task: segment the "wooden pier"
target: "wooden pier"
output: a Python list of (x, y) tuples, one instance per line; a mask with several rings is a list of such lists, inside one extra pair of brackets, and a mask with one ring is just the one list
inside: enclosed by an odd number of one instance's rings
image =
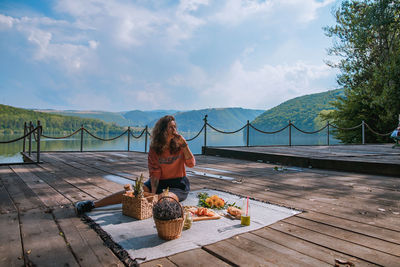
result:
[[(400, 179), (396, 177), (310, 168), (286, 167), (270, 163), (202, 155), (196, 156), (197, 166), (188, 175), (193, 190), (204, 188), (219, 189), (279, 205), (298, 209), (304, 212), (255, 231), (243, 234), (206, 246), (142, 264), (141, 266), (331, 266), (345, 262), (359, 266), (400, 266)], [(147, 174), (147, 154), (136, 152), (49, 152), (41, 154), (42, 164), (0, 166), (0, 266), (123, 266), (130, 262), (121, 251), (111, 250), (94, 230), (74, 214), (73, 202), (88, 199), (97, 199), (122, 189), (121, 185), (109, 179), (134, 179), (142, 173)], [(218, 179), (218, 175), (233, 177), (232, 181)]]

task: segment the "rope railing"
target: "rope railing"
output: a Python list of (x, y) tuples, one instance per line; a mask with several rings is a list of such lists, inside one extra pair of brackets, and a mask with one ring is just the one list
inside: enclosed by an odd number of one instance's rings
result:
[(318, 130), (314, 131), (305, 131), (300, 129), (293, 124), (291, 124), (292, 126), (300, 132), (301, 132), (305, 134), (314, 134), (322, 131), (323, 130), (328, 127), (328, 124), (327, 124)]
[(360, 124), (353, 127), (346, 128), (342, 127), (339, 127), (332, 124), (328, 124), (331, 126), (339, 130), (352, 130), (356, 129), (360, 127), (362, 127), (363, 123), (363, 122), (361, 123)]
[(146, 127), (145, 129), (143, 129), (141, 133), (139, 133), (141, 134), (137, 136), (133, 135), (132, 131), (130, 134), (133, 138), (137, 139), (141, 138), (146, 131)]
[(246, 127), (247, 127), (247, 124), (240, 128), (240, 129), (233, 131), (224, 131), (217, 129), (208, 123), (207, 124), (208, 126), (215, 131), (220, 133), (227, 134), (233, 134), (238, 132), (242, 130)]
[(251, 124), (249, 124), (249, 126), (258, 132), (265, 134), (273, 134), (278, 133), (284, 130), (290, 126), (290, 124), (289, 124), (282, 128), (278, 130), (269, 132), (270, 131), (265, 131), (258, 129)]
[(16, 142), (21, 140), (27, 137), (32, 134), (36, 131), (37, 131), (38, 127), (35, 128), (29, 132), (22, 136), (15, 139), (10, 140), (6, 141), (0, 141), (0, 144), (6, 144)]
[(204, 129), (205, 127), (205, 125), (203, 125), (203, 126), (197, 134), (193, 137), (189, 139), (186, 139), (187, 142), (188, 140), (188, 142), (193, 140), (197, 138), (201, 133)]
[(127, 133), (129, 131), (127, 130), (123, 132), (123, 133), (118, 136), (111, 138), (103, 138), (96, 136), (90, 132), (85, 128), (80, 129), (84, 131), (92, 137), (98, 140), (105, 141), (112, 141), (117, 139), (121, 137)]
[(56, 139), (60, 140), (61, 139), (65, 139), (70, 137), (76, 134), (82, 130), (80, 127), (79, 129), (70, 134), (66, 135), (67, 136), (55, 137), (42, 134), (42, 137), (49, 139)]
[[(151, 135), (147, 125), (136, 137), (130, 127), (117, 136), (110, 138), (102, 138), (92, 133), (82, 125), (80, 128), (71, 133), (64, 136), (50, 136), (43, 133), (42, 127), (39, 120), (36, 127), (34, 127), (32, 121), (28, 124), (24, 122), (24, 132), (23, 136), (10, 140), (4, 141), (0, 141), (0, 144), (7, 144), (23, 140), (23, 152), (25, 152), (26, 146), (26, 138), (28, 138), (29, 152), (30, 157), (32, 150), (32, 137), (36, 141), (37, 149), (37, 162), (40, 162), (40, 149), (41, 137), (49, 139), (65, 139), (75, 135), (81, 132), (81, 146), (80, 151), (83, 152), (83, 147), (84, 131), (90, 136), (98, 140), (106, 142), (116, 140), (128, 133), (127, 137), (128, 139), (128, 145), (127, 150), (130, 151), (130, 137), (137, 139), (141, 138), (144, 134), (145, 138), (145, 144), (144, 152), (147, 153), (148, 143), (148, 139)], [(328, 122), (326, 125), (315, 131), (305, 131), (299, 128), (290, 121), (287, 125), (280, 129), (273, 131), (265, 131), (257, 128), (248, 121), (243, 127), (233, 131), (223, 131), (208, 123), (206, 114), (203, 120), (204, 122), (202, 127), (194, 137), (186, 139), (187, 142), (192, 141), (199, 137), (202, 132), (204, 135), (204, 143), (203, 147), (207, 147), (207, 126), (218, 133), (225, 134), (234, 134), (243, 131), (243, 134), (247, 134), (247, 139), (246, 146), (249, 146), (250, 142), (250, 128), (262, 134), (275, 134), (283, 131), (289, 127), (289, 147), (292, 143), (292, 127), (303, 134), (315, 134), (327, 129), (327, 145), (330, 145), (330, 127), (344, 131), (351, 130), (355, 130), (361, 127), (362, 144), (365, 144), (365, 127), (373, 134), (381, 136), (389, 136), (392, 132), (382, 134), (376, 131), (369, 125), (363, 121), (359, 124), (353, 127), (339, 127)]]
[(377, 135), (382, 136), (388, 136), (394, 131), (390, 131), (392, 132), (382, 134), (375, 131), (366, 123), (364, 123), (371, 132)]

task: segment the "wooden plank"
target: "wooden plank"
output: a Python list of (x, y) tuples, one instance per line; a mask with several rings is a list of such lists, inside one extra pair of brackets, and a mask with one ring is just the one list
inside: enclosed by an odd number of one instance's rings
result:
[(18, 176), (8, 167), (0, 167), (1, 173), (2, 173), (1, 177), (0, 177), (10, 197), (15, 205), (19, 211), (24, 211), (40, 207), (44, 208), (46, 206), (33, 191), (26, 184), (26, 183), (21, 180), (19, 176)]
[(87, 225), (78, 218), (75, 215), (73, 207), (67, 207), (62, 209), (55, 209), (53, 213), (68, 243), (74, 254), (78, 260), (80, 266), (123, 266), (124, 264), (113, 254), (111, 250), (106, 247), (100, 237)]
[[(270, 260), (265, 256), (259, 256), (257, 249), (255, 245), (251, 246), (252, 247), (245, 250), (244, 251), (243, 247), (239, 247), (226, 240), (209, 245), (203, 247), (203, 249), (214, 255), (218, 255), (218, 257), (226, 262), (236, 266), (280, 266), (280, 265)], [(250, 253), (251, 249), (254, 249), (256, 254), (255, 255), (252, 250)], [(233, 239), (238, 239), (237, 235), (235, 238)]]
[(325, 235), (350, 241), (353, 243), (361, 245), (385, 253), (390, 254), (394, 256), (400, 257), (400, 245), (389, 242), (351, 231), (328, 225), (314, 221), (308, 220), (304, 218), (294, 216), (289, 218), (285, 219), (285, 222), (299, 226)]
[(58, 157), (58, 161), (53, 161), (52, 164), (54, 164), (60, 169), (72, 177), (68, 179), (74, 178), (76, 180), (78, 177), (82, 182), (86, 182), (89, 186), (89, 184), (98, 187), (98, 189), (102, 189), (99, 193), (101, 192), (105, 196), (117, 192), (121, 190), (121, 186), (102, 177), (99, 177), (95, 175), (87, 173), (84, 169), (77, 169), (73, 167), (63, 160)]
[(159, 259), (146, 262), (140, 264), (141, 267), (176, 267), (177, 265), (173, 263), (169, 260), (166, 258), (163, 258)]
[(289, 193), (280, 191), (279, 192), (265, 191), (259, 186), (249, 183), (237, 184), (217, 179), (206, 179), (196, 176), (191, 176), (191, 178), (197, 178), (197, 183), (202, 183), (209, 188), (225, 190), (240, 195), (250, 195), (255, 198), (275, 204), (302, 210), (309, 210), (348, 219), (383, 227), (390, 227), (391, 230), (400, 231), (400, 225), (398, 225), (396, 217), (389, 214), (383, 214), (376, 210), (368, 210), (349, 208), (344, 206), (332, 204), (302, 197), (294, 196)]
[(46, 213), (42, 210), (34, 209), (20, 214), (21, 230), (24, 246), (26, 260), (30, 262), (32, 265), (41, 266), (79, 266), (72, 253), (60, 232), (55, 221), (54, 221), (51, 213)]
[[(298, 265), (317, 266), (331, 266), (331, 264), (319, 260), (286, 247), (281, 245), (278, 243), (272, 242), (254, 234), (250, 233), (246, 233), (239, 236), (240, 238), (244, 238), (248, 240), (246, 243), (253, 242), (257, 244), (264, 250), (269, 252), (268, 257), (269, 259), (274, 258), (276, 262), (282, 265), (295, 265), (300, 264)], [(244, 249), (248, 248), (244, 245)], [(259, 248), (260, 252), (262, 250)]]
[(50, 173), (44, 169), (39, 166), (26, 166), (35, 175), (46, 182), (48, 184), (59, 192), (69, 200), (73, 203), (85, 199), (91, 199), (91, 196), (82, 191), (78, 188), (68, 183), (62, 179), (59, 179), (55, 173)]
[(43, 202), (43, 203), (49, 207), (52, 207), (60, 205), (65, 205), (70, 203), (70, 201), (57, 191), (46, 183), (41, 179), (29, 171), (31, 170), (25, 166), (15, 165), (16, 166), (11, 166), (12, 170), (34, 191)]
[(298, 217), (304, 218), (329, 225), (341, 228), (347, 230), (352, 231), (369, 236), (373, 237), (400, 245), (400, 232), (368, 224), (358, 222), (324, 214), (312, 212), (306, 212), (295, 215)]
[(271, 263), (275, 264), (279, 266), (299, 266), (303, 265), (312, 266), (330, 266), (324, 262), (323, 262), (280, 245), (266, 240), (258, 236), (254, 235), (250, 233), (246, 233), (226, 240), (226, 241), (242, 250), (250, 253), (251, 254), (267, 263)]
[(361, 245), (356, 244), (350, 241), (349, 241), (319, 233), (314, 231), (281, 221), (270, 226), (270, 228), (284, 232), (294, 236), (300, 238), (318, 245), (324, 247), (334, 250), (365, 261), (379, 265), (386, 266), (394, 266), (395, 263), (399, 262), (400, 258), (395, 256), (371, 249)]
[(301, 253), (327, 263), (333, 265), (335, 261), (335, 259), (339, 259), (353, 262), (357, 266), (377, 266), (359, 259), (353, 258), (348, 255), (318, 245), (296, 237), (289, 234), (284, 233), (268, 227), (264, 227), (264, 228), (257, 230), (252, 233), (270, 241), (277, 243), (281, 245), (297, 251)]
[(8, 214), (0, 214), (0, 241), (0, 266), (24, 266), (22, 243), (21, 242), (19, 226), (18, 215), (15, 213), (10, 213)]
[(203, 266), (206, 267), (211, 266), (211, 265), (225, 267), (223, 266), (231, 266), (225, 262), (201, 249), (193, 249), (195, 250), (191, 250), (173, 255), (168, 257), (169, 260), (178, 266), (188, 266), (199, 267)]
[(80, 177), (80, 175), (72, 174), (69, 172), (67, 168), (60, 168), (59, 164), (57, 163), (52, 163), (48, 165), (47, 164), (42, 166), (45, 169), (51, 172), (54, 172), (58, 178), (62, 179), (66, 182), (78, 188), (86, 194), (91, 196), (91, 198), (96, 199), (97, 199), (101, 198), (110, 194), (110, 192), (98, 187), (86, 179), (85, 178), (87, 177)]
[(5, 187), (1, 178), (1, 175), (0, 178), (0, 214), (5, 214), (10, 213), (18, 211), (17, 210)]

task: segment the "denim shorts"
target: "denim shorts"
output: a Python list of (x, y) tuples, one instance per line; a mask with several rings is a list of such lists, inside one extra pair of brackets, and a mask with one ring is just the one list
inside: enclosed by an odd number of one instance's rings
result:
[[(169, 191), (177, 195), (179, 199), (179, 201), (182, 201), (186, 199), (190, 190), (190, 183), (186, 176), (185, 177), (169, 179), (159, 180), (159, 184), (156, 193), (159, 194), (163, 192), (163, 190), (169, 187)], [(151, 193), (151, 183), (149, 178), (144, 184), (145, 185), (146, 185), (149, 189)]]

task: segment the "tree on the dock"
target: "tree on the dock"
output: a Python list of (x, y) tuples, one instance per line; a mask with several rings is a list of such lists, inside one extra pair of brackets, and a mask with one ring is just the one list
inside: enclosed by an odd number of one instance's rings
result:
[[(400, 111), (400, 0), (373, 0), (354, 1), (344, 0), (335, 12), (336, 25), (325, 28), (326, 35), (334, 39), (334, 46), (328, 50), (329, 55), (339, 58), (339, 62), (327, 62), (331, 66), (340, 70), (337, 80), (339, 86), (344, 89), (345, 95), (334, 102), (336, 110), (327, 114), (325, 118), (342, 128), (348, 128), (360, 124), (363, 120), (376, 131), (380, 133), (388, 133), (396, 127), (398, 115)], [(360, 127), (356, 130), (336, 130), (336, 137), (345, 143), (356, 142), (361, 142)], [(388, 137), (383, 137), (366, 130), (366, 142), (383, 142), (388, 141)]]

